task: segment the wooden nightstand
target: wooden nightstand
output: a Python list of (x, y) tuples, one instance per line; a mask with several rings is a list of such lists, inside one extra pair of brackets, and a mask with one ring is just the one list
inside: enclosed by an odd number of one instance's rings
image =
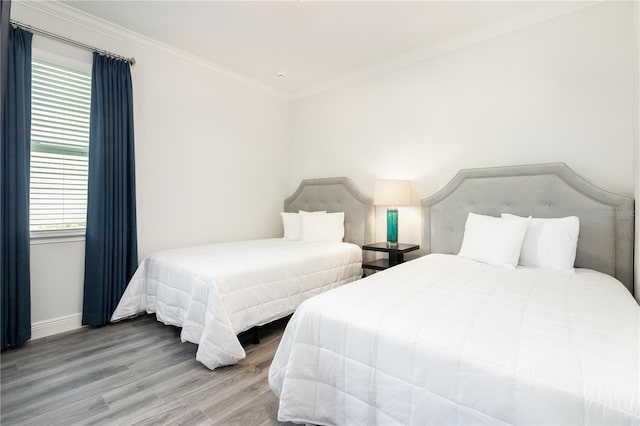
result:
[(394, 266), (404, 262), (404, 254), (412, 251), (419, 250), (420, 246), (416, 244), (398, 244), (394, 247), (388, 247), (386, 242), (379, 242), (381, 243), (370, 244), (361, 246), (363, 251), (375, 251), (388, 253), (388, 259), (380, 259), (373, 261), (363, 263), (362, 268), (380, 271)]

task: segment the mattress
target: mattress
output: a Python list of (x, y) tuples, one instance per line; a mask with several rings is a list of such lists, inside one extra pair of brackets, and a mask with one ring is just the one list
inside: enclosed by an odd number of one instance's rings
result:
[(290, 241), (279, 238), (228, 243), (160, 252), (145, 258), (127, 287), (111, 319), (117, 321), (144, 312), (156, 314), (158, 320), (166, 324), (182, 327), (180, 340), (198, 344), (196, 359), (211, 369), (224, 365), (235, 364), (246, 355), (236, 335), (241, 332), (291, 314), (301, 302), (315, 295), (360, 278), (362, 254), (358, 245), (339, 242), (312, 242)]
[(640, 424), (639, 365), (639, 307), (627, 289), (613, 277), (591, 270), (577, 269), (575, 275), (532, 268), (502, 269), (451, 255), (432, 254), (403, 264), (305, 301), (297, 310), (286, 329), (269, 371), (270, 386), (280, 399), (278, 420), (322, 424)]

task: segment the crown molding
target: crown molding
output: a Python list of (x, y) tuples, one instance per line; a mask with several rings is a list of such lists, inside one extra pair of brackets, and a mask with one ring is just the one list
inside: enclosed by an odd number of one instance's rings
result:
[(523, 29), (579, 10), (608, 0), (595, 0), (593, 1), (559, 2), (549, 2), (547, 6), (521, 17), (500, 24), (482, 28), (431, 46), (425, 49), (418, 50), (374, 65), (306, 89), (299, 90), (290, 96), (290, 101), (296, 101), (356, 83), (363, 80), (405, 67), (441, 55)]
[(14, 2), (28, 8), (65, 21), (76, 26), (82, 27), (88, 30), (164, 57), (214, 73), (238, 83), (245, 87), (259, 91), (277, 99), (286, 101), (290, 99), (289, 95), (268, 85), (204, 59), (154, 39), (79, 10), (56, 0), (39, 1), (33, 0), (14, 0)]

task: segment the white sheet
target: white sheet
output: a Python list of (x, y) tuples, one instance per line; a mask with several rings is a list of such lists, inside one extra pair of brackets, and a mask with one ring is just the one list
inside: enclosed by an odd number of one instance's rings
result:
[(280, 399), (278, 420), (322, 424), (636, 424), (640, 421), (639, 398), (639, 308), (627, 289), (612, 277), (593, 271), (576, 268), (576, 274), (522, 267), (510, 271), (455, 256), (434, 254), (406, 263), (303, 302), (289, 322), (269, 372), (269, 383)]
[(204, 246), (160, 252), (145, 258), (129, 284), (111, 319), (115, 321), (135, 315), (141, 312), (156, 313), (158, 320), (166, 324), (182, 327), (181, 340), (199, 344), (196, 359), (211, 369), (224, 365), (235, 364), (246, 356), (236, 334), (255, 326), (264, 324), (292, 313), (301, 302), (312, 296), (360, 278), (362, 254), (358, 245), (339, 242), (322, 242), (312, 243), (279, 239), (265, 239)]

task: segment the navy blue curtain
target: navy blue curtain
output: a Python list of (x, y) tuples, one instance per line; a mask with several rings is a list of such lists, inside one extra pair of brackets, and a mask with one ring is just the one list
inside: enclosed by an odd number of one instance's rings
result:
[(8, 42), (10, 23), (10, 18), (11, 0), (0, 0), (0, 130), (2, 126), (4, 111), (4, 98), (6, 76), (8, 52)]
[(1, 165), (0, 179), (1, 197), (0, 218), (2, 237), (0, 252), (1, 274), (1, 349), (21, 345), (31, 337), (30, 276), (29, 195), (31, 109), (31, 56), (32, 36), (30, 32), (10, 27), (3, 109), (2, 142), (0, 143)]
[(134, 150), (133, 106), (130, 67), (128, 63), (94, 53), (93, 58), (90, 127), (88, 195), (85, 253), (83, 325), (98, 326), (107, 324), (138, 264), (137, 245)]

